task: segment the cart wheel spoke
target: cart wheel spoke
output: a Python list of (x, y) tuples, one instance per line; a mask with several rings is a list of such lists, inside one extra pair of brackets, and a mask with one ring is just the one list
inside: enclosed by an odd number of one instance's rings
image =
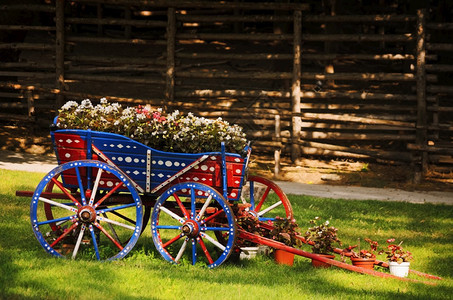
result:
[(260, 217), (276, 208), (284, 203), (281, 201), (279, 201), (275, 203), (265, 209), (262, 210), (258, 212), (258, 216)]
[(103, 171), (103, 169), (98, 169), (97, 175), (95, 180), (93, 188), (89, 202), (89, 205), (92, 206), (93, 206), (94, 200), (96, 196), (99, 186), (99, 182), (100, 182)]
[(181, 234), (179, 234), (177, 235), (173, 238), (168, 241), (164, 244), (161, 246), (164, 248), (166, 248), (178, 240), (182, 237), (184, 236)]
[[(112, 224), (112, 223), (107, 222), (109, 223), (106, 224), (109, 226), (110, 230), (112, 233), (114, 238), (121, 244), (121, 241), (115, 229)], [(105, 219), (109, 219), (108, 218), (106, 213), (104, 213), (102, 214)]]
[(123, 246), (118, 242), (120, 241), (115, 240), (99, 223), (95, 222), (92, 224), (99, 229), (118, 249), (123, 250)]
[(201, 247), (203, 251), (203, 252), (208, 260), (209, 263), (211, 264), (215, 263), (214, 262), (211, 256), (208, 251), (206, 246), (202, 238), (200, 237), (199, 236), (197, 240)]
[(186, 238), (183, 243), (177, 254), (176, 259), (175, 257), (175, 262), (178, 263), (182, 256), (185, 250), (187, 245), (188, 239)]
[(136, 227), (128, 225), (114, 220), (112, 220), (106, 217), (97, 216), (96, 219), (99, 221), (103, 221), (108, 223), (109, 224), (117, 225), (118, 226), (134, 231)]
[(69, 234), (78, 227), (78, 223), (76, 222), (67, 230), (54, 241), (50, 246), (53, 247)]
[(112, 214), (119, 217), (120, 218), (130, 223), (135, 225), (135, 221), (122, 214), (119, 213), (115, 210), (110, 210), (112, 211), (108, 211)]
[(183, 205), (178, 195), (177, 194), (173, 194), (173, 196), (175, 199), (185, 218), (188, 219), (190, 218), (190, 216), (187, 210)]
[(93, 244), (93, 245), (95, 252), (97, 260), (101, 260), (100, 255), (98, 247), (98, 243), (97, 242), (95, 233), (93, 227), (94, 226), (90, 224), (89, 228)]
[(184, 219), (179, 216), (168, 209), (164, 207), (160, 207), (161, 210), (174, 219), (181, 223), (184, 223)]
[(40, 222), (37, 222), (37, 225), (40, 226), (48, 224), (52, 224), (53, 223), (59, 225), (61, 225), (68, 221), (77, 219), (77, 215), (70, 215), (70, 216), (54, 219), (44, 221)]
[(72, 255), (72, 259), (75, 259), (77, 255), (82, 239), (84, 235), (86, 226), (84, 225), (82, 225), (81, 229), (78, 236), (74, 249)]
[(244, 186), (242, 191), (241, 198), (242, 202), (251, 204), (250, 212), (256, 215), (261, 220), (275, 220), (276, 216), (285, 217), (289, 219), (293, 219), (293, 213), (291, 205), (288, 198), (278, 185), (271, 181), (265, 178), (257, 176), (249, 176), (248, 181)]
[[(168, 261), (174, 263), (180, 262), (184, 257), (193, 264), (203, 263), (212, 268), (216, 267), (223, 263), (232, 252), (236, 236), (236, 225), (233, 213), (228, 203), (218, 191), (209, 186), (200, 183), (186, 182), (174, 185), (162, 194), (157, 200), (152, 213), (151, 222), (151, 229), (154, 243), (160, 254)], [(210, 236), (206, 232), (228, 232), (224, 246)], [(184, 217), (181, 217), (175, 213), (175, 209), (183, 211)], [(191, 244), (190, 251), (186, 251), (189, 243)], [(187, 205), (191, 207), (185, 212)]]
[(224, 251), (226, 247), (217, 241), (213, 238), (206, 234), (201, 234), (202, 237), (206, 239), (218, 248), (222, 250), (223, 251)]
[(85, 190), (82, 181), (82, 179), (79, 168), (77, 167), (76, 166), (75, 170), (80, 193), (82, 203), (84, 206), (87, 205), (85, 194)]
[(198, 221), (202, 218), (207, 208), (211, 202), (212, 198), (212, 195), (209, 195), (202, 208), (196, 217), (195, 220)]
[(53, 183), (58, 186), (63, 193), (68, 197), (68, 199), (72, 200), (75, 205), (80, 208), (81, 206), (81, 205), (78, 201), (78, 200), (74, 198), (74, 196), (70, 194), (60, 181), (59, 181), (54, 178), (52, 178)]
[[(89, 160), (71, 162), (58, 166), (43, 178), (37, 187), (32, 198), (30, 214), (34, 233), (41, 245), (49, 253), (59, 257), (83, 259), (112, 260), (122, 258), (133, 248), (141, 233), (143, 225), (143, 213), (144, 209), (137, 191), (131, 181), (117, 168), (102, 162)], [(96, 175), (91, 178), (91, 172)]]
[(104, 196), (98, 201), (96, 203), (94, 206), (94, 208), (96, 208), (100, 205), (106, 200), (120, 188), (125, 186), (122, 184), (118, 184)]
[(262, 195), (260, 195), (260, 199), (261, 198), (259, 202), (256, 206), (256, 208), (255, 206), (254, 208), (252, 204), (252, 209), (257, 210), (255, 211), (260, 211), (261, 208), (264, 202), (269, 194), (270, 190), (272, 189), (268, 186)]
[(191, 240), (192, 244), (192, 265), (195, 265), (197, 262), (197, 243), (196, 238), (192, 238)]

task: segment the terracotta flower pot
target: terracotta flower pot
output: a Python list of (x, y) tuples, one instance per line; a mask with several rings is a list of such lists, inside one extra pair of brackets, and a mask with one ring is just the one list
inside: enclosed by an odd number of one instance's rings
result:
[(374, 267), (375, 260), (374, 258), (370, 259), (366, 258), (357, 258), (351, 257), (352, 264), (355, 266), (360, 267), (367, 269), (373, 269)]
[[(328, 268), (332, 265), (313, 259), (312, 260), (312, 266), (318, 268)], [(317, 254), (316, 252), (316, 255), (322, 256), (322, 257), (330, 259), (334, 259), (335, 256), (333, 255), (321, 254)]]
[(275, 250), (274, 255), (275, 262), (278, 264), (282, 264), (286, 265), (293, 266), (294, 260), (294, 254), (283, 250)]

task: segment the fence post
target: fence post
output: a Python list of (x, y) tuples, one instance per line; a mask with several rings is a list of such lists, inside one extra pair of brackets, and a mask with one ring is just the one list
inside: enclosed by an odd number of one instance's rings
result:
[(292, 135), (291, 158), (294, 163), (300, 156), (300, 149), (299, 144), (301, 125), (300, 109), (301, 93), (301, 48), (302, 26), (302, 14), (300, 10), (294, 12), (294, 21), (293, 53), (293, 69), (292, 88), (291, 92), (292, 102)]
[(27, 102), (28, 112), (28, 116), (29, 120), (33, 120), (35, 119), (34, 116), (35, 112), (34, 99), (33, 91), (31, 90), (27, 90), (26, 92)]
[[(274, 150), (274, 159), (275, 163), (274, 170), (274, 176), (277, 178), (279, 176), (281, 168), (280, 160), (281, 158), (281, 149), (282, 148), (278, 147)], [(275, 115), (275, 141), (277, 142), (281, 142), (281, 126), (280, 115)]]
[[(132, 35), (132, 30), (131, 25), (126, 25), (125, 28), (125, 37), (126, 39), (130, 39)], [(131, 9), (130, 7), (126, 7), (125, 10), (125, 20), (130, 21), (131, 19), (131, 13), (132, 15)]]
[(169, 6), (167, 14), (168, 21), (167, 26), (167, 59), (166, 82), (166, 88), (165, 97), (167, 101), (173, 101), (174, 99), (175, 72), (175, 46), (176, 24), (175, 9)]
[[(103, 17), (103, 4), (99, 3), (98, 3), (96, 7), (97, 17), (98, 20), (101, 20)], [(98, 24), (97, 27), (97, 34), (98, 36), (102, 36), (104, 32), (104, 28), (102, 24)]]
[(427, 144), (427, 120), (426, 87), (426, 70), (425, 66), (426, 44), (425, 19), (426, 12), (423, 8), (417, 11), (417, 25), (416, 29), (417, 33), (416, 48), (416, 77), (417, 111), (416, 134), (416, 142), (418, 149), (420, 149), (421, 160), (416, 163), (414, 175), (414, 183), (421, 183), (427, 168), (427, 154), (426, 150)]
[(56, 96), (56, 105), (59, 109), (64, 103), (64, 97), (61, 93), (64, 89), (64, 59), (65, 39), (64, 35), (65, 31), (64, 24), (64, 12), (65, 0), (56, 0), (56, 45), (55, 54), (56, 82), (56, 88), (61, 91)]

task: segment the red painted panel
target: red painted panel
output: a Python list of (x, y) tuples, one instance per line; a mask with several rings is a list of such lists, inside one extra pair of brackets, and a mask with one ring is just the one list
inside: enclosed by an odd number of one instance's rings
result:
[(55, 142), (58, 148), (59, 147), (73, 148), (80, 149), (86, 149), (86, 141), (82, 139), (79, 135), (71, 134), (67, 134), (55, 133), (54, 138), (55, 136)]

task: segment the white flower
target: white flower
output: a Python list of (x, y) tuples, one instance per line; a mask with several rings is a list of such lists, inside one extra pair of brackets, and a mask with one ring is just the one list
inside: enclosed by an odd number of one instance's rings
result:
[(63, 110), (69, 110), (74, 107), (77, 107), (78, 105), (78, 103), (74, 101), (69, 101), (65, 103), (61, 108)]
[(81, 106), (84, 108), (93, 108), (93, 106), (90, 100), (88, 99), (86, 99), (82, 101)]
[(100, 99), (100, 103), (103, 104), (107, 104), (108, 100), (107, 102), (107, 99), (104, 97)]

